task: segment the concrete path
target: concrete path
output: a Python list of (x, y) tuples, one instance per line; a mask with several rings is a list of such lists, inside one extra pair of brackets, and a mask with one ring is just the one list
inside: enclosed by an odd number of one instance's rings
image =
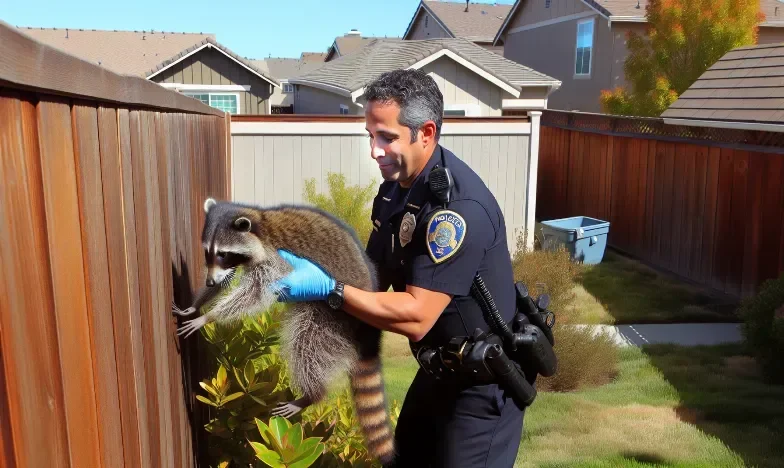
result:
[(741, 324), (737, 323), (687, 323), (683, 324), (646, 324), (613, 326), (609, 325), (600, 325), (594, 326), (597, 332), (603, 331), (610, 334), (619, 346), (640, 346), (644, 344), (652, 344), (669, 343), (689, 346), (722, 344), (742, 341)]

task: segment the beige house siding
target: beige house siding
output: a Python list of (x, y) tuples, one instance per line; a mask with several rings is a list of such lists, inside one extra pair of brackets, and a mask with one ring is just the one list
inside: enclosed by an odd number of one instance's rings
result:
[(153, 78), (152, 81), (158, 82), (190, 84), (221, 85), (250, 85), (250, 90), (246, 92), (240, 92), (240, 114), (268, 114), (269, 100), (273, 86), (267, 81), (251, 73), (245, 68), (212, 48), (207, 48), (186, 58)]
[(421, 15), (417, 19), (412, 28), (408, 39), (412, 40), (416, 40), (440, 38), (446, 38), (451, 37), (438, 22), (427, 12), (423, 10)]
[[(317, 192), (327, 192), (327, 173), (334, 172), (344, 174), (348, 184), (380, 184), (382, 180), (376, 163), (371, 159), (363, 122), (334, 124), (342, 128), (351, 127), (351, 131), (313, 133), (303, 128), (310, 123), (280, 123), (267, 125), (271, 130), (265, 134), (251, 134), (232, 126), (232, 196), (234, 200), (262, 205), (303, 202), (303, 192), (306, 180), (315, 179)], [(515, 233), (525, 228), (528, 207), (527, 198), (529, 182), (530, 125), (521, 123), (515, 128), (524, 130), (502, 134), (488, 134), (482, 131), (464, 131), (468, 127), (477, 123), (445, 124), (440, 143), (473, 168), (496, 197), (505, 217), (510, 250), (515, 249)], [(254, 122), (245, 128), (258, 128)]]
[[(594, 112), (600, 112), (599, 97), (601, 90), (609, 88), (611, 77), (615, 76), (615, 58), (612, 46), (612, 32), (606, 27), (606, 20), (597, 15), (562, 22), (542, 27), (509, 34), (505, 42), (504, 57), (525, 65), (562, 81), (563, 85), (548, 98), (548, 108)], [(590, 77), (575, 77), (576, 42), (578, 22), (594, 18), (594, 35)], [(622, 70), (622, 60), (620, 64)]]
[(512, 30), (516, 28), (575, 14), (586, 12), (595, 11), (579, 0), (551, 0), (548, 8), (545, 0), (529, 1), (522, 5), (515, 14), (515, 16), (507, 27), (507, 31)]
[(280, 105), (285, 106), (289, 106), (294, 104), (295, 98), (295, 93), (283, 93), (283, 84), (284, 80), (280, 80), (281, 82), (281, 88), (273, 88), (274, 90), (270, 98), (270, 104), (274, 106)]
[(489, 81), (464, 67), (448, 57), (442, 57), (421, 68), (424, 72), (429, 74), (436, 82), (444, 97), (445, 110), (455, 106), (473, 105), (478, 112), (480, 116), (501, 116), (502, 99), (512, 99), (513, 96)]
[(608, 47), (612, 47), (612, 71), (610, 79), (605, 86), (609, 89), (617, 87), (624, 87), (627, 83), (624, 70), (624, 63), (629, 53), (627, 42), (627, 36), (628, 32), (633, 32), (644, 37), (646, 33), (646, 23), (617, 23), (612, 24), (612, 42), (607, 42), (600, 45), (602, 50)]
[(363, 109), (352, 102), (350, 97), (340, 95), (332, 92), (309, 86), (303, 85), (295, 85), (294, 110), (295, 114), (340, 114), (340, 108), (341, 104), (347, 106), (351, 115), (356, 115), (363, 114)]

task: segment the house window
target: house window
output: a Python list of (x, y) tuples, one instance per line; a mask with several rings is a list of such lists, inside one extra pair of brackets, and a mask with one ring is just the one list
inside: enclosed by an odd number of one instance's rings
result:
[(343, 115), (347, 115), (349, 114), (349, 110), (348, 106), (341, 104), (340, 107), (340, 114)]
[(235, 93), (182, 93), (185, 95), (197, 99), (210, 106), (232, 114), (238, 114), (239, 108), (239, 94)]
[(465, 109), (453, 109), (451, 110), (444, 110), (444, 115), (445, 117), (456, 116), (463, 116), (467, 115)]
[(293, 93), (294, 91), (294, 86), (291, 84), (287, 83), (283, 83), (283, 93)]
[(593, 38), (594, 22), (593, 18), (588, 20), (579, 22), (577, 26), (576, 55), (575, 66), (575, 76), (588, 76), (591, 72), (591, 65)]

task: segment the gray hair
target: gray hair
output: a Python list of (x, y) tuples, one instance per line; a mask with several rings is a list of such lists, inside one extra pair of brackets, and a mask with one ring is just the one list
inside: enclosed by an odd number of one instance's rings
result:
[(378, 78), (366, 86), (364, 95), (367, 102), (375, 101), (384, 102), (394, 101), (400, 108), (398, 123), (407, 127), (411, 132), (411, 143), (417, 141), (418, 130), (429, 120), (435, 122), (436, 128), (436, 141), (440, 138), (444, 109), (443, 96), (435, 81), (424, 72), (414, 69), (399, 69), (381, 74)]

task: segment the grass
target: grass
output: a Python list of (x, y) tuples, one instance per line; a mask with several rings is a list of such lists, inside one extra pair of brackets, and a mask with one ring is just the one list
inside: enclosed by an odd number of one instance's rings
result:
[[(541, 391), (525, 417), (525, 430), (515, 467), (645, 467), (656, 466), (689, 467), (761, 467), (784, 466), (784, 404), (784, 387), (765, 384), (749, 356), (737, 345), (686, 348), (672, 345), (656, 345), (643, 348), (630, 347), (619, 349), (619, 373), (614, 381), (602, 386), (575, 392), (562, 393)], [(387, 333), (384, 344), (384, 368), (388, 397), (401, 403), (417, 368), (402, 337)]]
[(738, 302), (718, 296), (698, 287), (687, 284), (676, 278), (657, 271), (612, 250), (606, 250), (602, 263), (595, 265), (581, 265), (574, 290), (576, 299), (575, 322), (590, 324), (617, 324), (712, 322), (739, 322), (734, 312)]

